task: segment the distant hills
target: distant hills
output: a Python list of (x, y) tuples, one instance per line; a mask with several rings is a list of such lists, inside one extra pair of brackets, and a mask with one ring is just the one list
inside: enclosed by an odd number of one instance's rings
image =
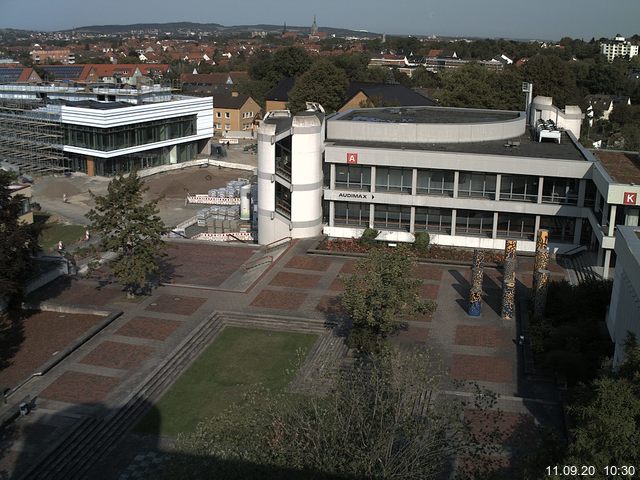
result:
[[(64, 30), (64, 32), (76, 32), (102, 34), (123, 34), (138, 31), (151, 31), (156, 30), (160, 33), (183, 34), (190, 32), (199, 33), (223, 33), (227, 34), (244, 33), (256, 31), (275, 32), (282, 32), (283, 25), (264, 24), (250, 25), (225, 26), (217, 23), (173, 22), (171, 23), (142, 23), (123, 25), (103, 25), (85, 26), (77, 28)], [(367, 36), (379, 36), (379, 33), (321, 26), (320, 30), (330, 35), (362, 37)], [(304, 34), (310, 33), (310, 26), (299, 26), (287, 25), (287, 31), (295, 31)]]

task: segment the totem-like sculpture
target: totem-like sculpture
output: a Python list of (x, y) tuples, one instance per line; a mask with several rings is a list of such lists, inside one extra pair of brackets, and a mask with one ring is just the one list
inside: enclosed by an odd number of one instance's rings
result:
[(503, 319), (510, 320), (514, 318), (515, 304), (516, 269), (516, 256), (517, 240), (507, 239), (505, 245), (504, 275), (503, 282), (503, 290), (501, 315)]
[(536, 282), (536, 287), (534, 301), (534, 320), (542, 320), (544, 315), (547, 301), (548, 286), (550, 277), (550, 271), (545, 269), (541, 269), (536, 272), (535, 278)]
[(471, 286), (469, 294), (468, 307), (468, 315), (473, 316), (480, 316), (481, 312), (481, 299), (484, 268), (484, 251), (476, 249), (474, 252), (471, 282)]
[(546, 229), (539, 229), (537, 233), (536, 244), (536, 248), (533, 271), (532, 298), (534, 300), (537, 291), (536, 274), (540, 269), (545, 270), (548, 268), (549, 260), (549, 250), (548, 246), (549, 238), (549, 231)]

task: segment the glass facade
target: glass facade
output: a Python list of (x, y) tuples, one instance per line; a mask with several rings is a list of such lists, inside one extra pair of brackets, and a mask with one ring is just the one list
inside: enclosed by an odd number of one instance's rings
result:
[(485, 198), (494, 200), (496, 192), (496, 174), (473, 172), (459, 172), (458, 193), (458, 197), (472, 197)]
[(291, 213), (291, 193), (289, 189), (276, 181), (275, 188), (275, 211), (284, 216), (288, 219), (290, 219)]
[(447, 170), (430, 170), (418, 169), (417, 176), (417, 194), (422, 195), (453, 196), (454, 186), (454, 172)]
[(111, 151), (191, 136), (197, 134), (196, 115), (185, 116), (110, 128), (102, 128), (65, 124), (65, 145), (102, 151)]
[(535, 215), (498, 213), (497, 237), (506, 238), (512, 238), (532, 240), (534, 239), (535, 222)]
[(537, 202), (538, 194), (539, 177), (520, 175), (503, 175), (501, 178), (501, 183), (500, 200), (518, 201)]
[(369, 213), (370, 209), (369, 204), (364, 203), (346, 202), (334, 202), (334, 212), (335, 210), (334, 221), (334, 225), (341, 225), (363, 227), (369, 227)]
[(395, 205), (388, 205), (376, 204), (374, 207), (374, 228), (378, 229), (395, 230), (399, 230), (410, 231), (410, 207)]
[(547, 203), (573, 205), (578, 205), (578, 199), (579, 179), (549, 177), (545, 177), (543, 181), (543, 190), (542, 203)]
[(336, 189), (361, 190), (371, 191), (371, 167), (358, 166), (352, 165), (336, 165), (335, 169), (336, 173), (335, 186)]
[(492, 237), (493, 229), (493, 212), (485, 211), (466, 210), (458, 209), (456, 213), (456, 235)]
[(289, 136), (275, 143), (275, 170), (277, 174), (289, 181), (291, 180), (291, 173), (292, 137)]
[(549, 238), (551, 242), (568, 243), (573, 243), (574, 239), (575, 227), (576, 218), (572, 217), (540, 216), (540, 228), (549, 230)]
[(415, 212), (415, 224), (414, 228), (416, 232), (426, 231), (429, 232), (436, 232), (446, 234), (451, 234), (452, 213), (452, 209), (434, 208), (428, 208), (416, 207)]
[(390, 192), (406, 193), (410, 194), (412, 189), (412, 183), (413, 169), (409, 168), (381, 167), (376, 167), (376, 191), (381, 192), (387, 191)]

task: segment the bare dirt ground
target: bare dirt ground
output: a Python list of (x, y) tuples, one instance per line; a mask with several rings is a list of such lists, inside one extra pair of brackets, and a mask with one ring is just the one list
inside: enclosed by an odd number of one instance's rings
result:
[[(206, 193), (209, 189), (223, 187), (231, 180), (235, 180), (241, 177), (247, 178), (251, 175), (250, 171), (221, 168), (210, 166), (206, 168), (191, 167), (183, 170), (159, 174), (146, 178), (145, 182), (149, 189), (145, 195), (146, 200), (162, 197), (159, 203), (160, 216), (168, 226), (173, 226), (194, 215), (201, 206), (195, 205), (185, 205), (186, 194)], [(89, 192), (99, 195), (105, 195), (110, 178), (89, 177), (80, 173), (70, 177), (50, 176), (37, 178), (33, 186), (34, 196), (31, 202), (38, 202), (44, 210), (65, 218), (68, 223), (79, 224), (86, 224), (88, 220), (83, 216), (95, 205)], [(67, 203), (63, 203), (63, 195), (67, 195)]]

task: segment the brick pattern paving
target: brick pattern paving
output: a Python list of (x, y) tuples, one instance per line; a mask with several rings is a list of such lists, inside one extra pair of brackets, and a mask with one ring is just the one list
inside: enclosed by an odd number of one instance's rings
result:
[(345, 287), (344, 280), (340, 277), (336, 277), (331, 283), (328, 288), (329, 290), (333, 291), (337, 291), (339, 292), (344, 291)]
[(166, 339), (180, 326), (181, 322), (170, 320), (147, 317), (135, 317), (115, 332), (118, 335), (141, 338), (145, 338), (162, 341)]
[(83, 280), (77, 280), (66, 277), (57, 280), (35, 291), (27, 297), (27, 302), (34, 302), (47, 301), (71, 305), (88, 305), (103, 306), (109, 304), (118, 297), (122, 296), (122, 292), (121, 288), (115, 285), (100, 286), (98, 282)]
[(498, 383), (509, 383), (513, 382), (513, 366), (511, 358), (460, 354), (453, 354), (450, 370), (451, 377), (457, 380), (474, 381), (482, 381)]
[(63, 374), (44, 390), (40, 393), (40, 397), (60, 401), (71, 403), (94, 403), (103, 402), (109, 393), (120, 383), (120, 379), (101, 375), (83, 373), (71, 371), (68, 371)]
[(414, 270), (414, 276), (421, 279), (426, 280), (431, 280), (439, 282), (441, 281), (443, 273), (443, 268), (422, 264), (418, 264)]
[(346, 274), (354, 273), (354, 269), (355, 261), (353, 260), (346, 260), (341, 268), (340, 273), (348, 273)]
[(271, 290), (265, 289), (251, 302), (250, 306), (255, 307), (288, 310), (296, 310), (300, 308), (307, 295), (299, 292), (283, 291)]
[(289, 287), (292, 288), (309, 289), (314, 288), (317, 284), (321, 277), (317, 275), (285, 272), (279, 272), (268, 285), (273, 286)]
[(438, 296), (440, 286), (438, 285), (440, 284), (423, 283), (419, 288), (420, 294), (422, 298), (435, 300)]
[(410, 326), (407, 330), (401, 330), (396, 338), (397, 342), (406, 344), (421, 345), (425, 344), (427, 341), (429, 330), (426, 328), (414, 326)]
[(154, 350), (152, 347), (140, 345), (134, 345), (110, 341), (104, 341), (79, 361), (81, 363), (117, 369), (130, 369), (136, 367), (146, 359)]
[(166, 262), (168, 266), (170, 281), (172, 283), (195, 285), (211, 287), (218, 287), (247, 261), (258, 250), (253, 248), (201, 244), (169, 243), (167, 247), (168, 258)]
[(326, 271), (332, 263), (331, 259), (299, 255), (292, 258), (285, 266), (285, 268), (308, 270), (322, 272)]
[(346, 314), (339, 297), (335, 296), (326, 295), (321, 297), (315, 309), (329, 315), (342, 315)]
[(179, 315), (191, 315), (206, 302), (206, 298), (193, 297), (187, 296), (161, 294), (149, 305), (144, 309), (148, 311), (154, 311)]
[(59, 351), (92, 327), (103, 321), (104, 317), (98, 316), (62, 313), (43, 311), (25, 312), (25, 317), (12, 321), (8, 316), (0, 316), (0, 346), (3, 362), (0, 366), (0, 387), (14, 387), (40, 368), (55, 352)]
[(501, 411), (482, 411), (469, 409), (464, 411), (464, 417), (469, 423), (471, 429), (471, 433), (481, 442), (489, 442), (493, 443), (498, 442), (503, 444), (512, 446), (520, 442), (521, 438), (534, 430), (535, 426), (534, 418), (529, 414)]
[(479, 325), (475, 326), (469, 325), (458, 325), (456, 327), (454, 344), (458, 345), (477, 346), (495, 348), (507, 347), (512, 344), (512, 341), (509, 330), (493, 326), (489, 326)]

